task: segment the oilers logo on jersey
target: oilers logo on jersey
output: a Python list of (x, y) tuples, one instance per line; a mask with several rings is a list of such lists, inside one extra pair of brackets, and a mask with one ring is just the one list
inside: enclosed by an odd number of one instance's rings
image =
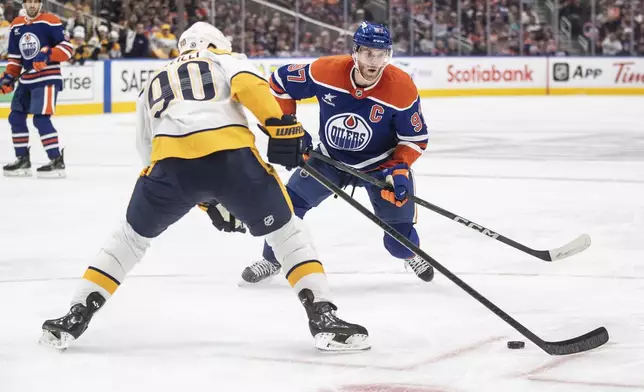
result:
[(22, 36), (19, 41), (19, 48), (22, 55), (23, 59), (28, 60), (33, 59), (37, 55), (40, 50), (40, 42), (38, 38), (35, 34), (29, 32), (25, 32)]
[(368, 145), (373, 135), (373, 131), (367, 122), (359, 115), (352, 113), (343, 113), (331, 117), (327, 122), (325, 128), (325, 133), (326, 139), (330, 146), (338, 150), (355, 151), (361, 151)]

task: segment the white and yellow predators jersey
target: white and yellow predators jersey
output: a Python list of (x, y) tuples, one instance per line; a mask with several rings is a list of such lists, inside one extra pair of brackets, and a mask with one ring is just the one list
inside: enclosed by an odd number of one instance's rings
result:
[(269, 117), (280, 118), (282, 113), (278, 104), (272, 96), (266, 80), (261, 77), (255, 67), (242, 55), (210, 49), (200, 51), (188, 52), (170, 62), (153, 77), (140, 94), (137, 103), (137, 146), (144, 165), (170, 157), (193, 159), (208, 155), (216, 151), (254, 147), (254, 138), (243, 110), (244, 106), (251, 110), (262, 124)]

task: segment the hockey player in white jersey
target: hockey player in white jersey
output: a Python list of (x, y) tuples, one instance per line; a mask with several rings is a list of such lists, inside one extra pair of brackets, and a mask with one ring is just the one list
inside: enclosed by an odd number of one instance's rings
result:
[(269, 135), (268, 160), (289, 167), (301, 164), (305, 131), (293, 116), (285, 116), (271, 95), (268, 84), (245, 57), (231, 52), (231, 44), (217, 28), (199, 21), (183, 33), (179, 41), (180, 56), (159, 71), (140, 94), (137, 104), (137, 144), (145, 169), (136, 183), (127, 211), (126, 220), (107, 240), (100, 252), (93, 258), (73, 296), (69, 313), (62, 317), (44, 322), (41, 343), (63, 350), (83, 334), (93, 316), (114, 293), (136, 264), (142, 260), (151, 241), (198, 204), (204, 205), (217, 227), (235, 231), (244, 230), (235, 218), (245, 223), (253, 236), (264, 236), (287, 272), (286, 278), (304, 305), (316, 348), (327, 351), (353, 351), (369, 349), (368, 332), (364, 327), (346, 322), (336, 316), (323, 267), (302, 221), (293, 215), (291, 202), (274, 169), (259, 157), (243, 108), (247, 108), (259, 119), (261, 129)]

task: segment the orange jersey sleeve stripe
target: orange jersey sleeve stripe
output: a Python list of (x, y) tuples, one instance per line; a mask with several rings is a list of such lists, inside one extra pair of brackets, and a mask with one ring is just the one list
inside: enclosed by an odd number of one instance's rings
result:
[(50, 60), (54, 62), (63, 62), (68, 60), (71, 56), (71, 51), (68, 49), (59, 45), (53, 48), (51, 53)]
[(279, 94), (284, 94), (286, 93), (278, 84), (273, 81), (273, 77), (272, 76), (268, 78), (269, 84), (272, 90)]
[(39, 72), (32, 74), (24, 74), (22, 78), (26, 80), (38, 78), (45, 76), (54, 75), (60, 75), (61, 73), (59, 69), (51, 69), (53, 70), (48, 70)]
[[(282, 110), (283, 114), (295, 115), (297, 107), (296, 101), (293, 99), (274, 97), (277, 102)], [(274, 82), (273, 76), (268, 78), (271, 89), (276, 93), (279, 94), (287, 94), (287, 92), (283, 89), (278, 84)]]
[(296, 113), (297, 108), (296, 101), (292, 99), (284, 99), (276, 97), (274, 97), (278, 103), (284, 114), (295, 115)]
[(12, 63), (8, 63), (6, 67), (6, 72), (14, 77), (18, 77), (22, 68), (22, 66), (17, 64)]
[(392, 160), (401, 162), (405, 163), (410, 167), (422, 154), (410, 147), (403, 145), (398, 145), (396, 148), (392, 157)]

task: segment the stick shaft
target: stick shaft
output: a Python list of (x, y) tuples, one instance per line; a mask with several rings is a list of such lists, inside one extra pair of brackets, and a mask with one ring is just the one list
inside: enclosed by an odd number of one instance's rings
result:
[[(453, 213), (420, 198), (412, 194), (409, 199), (415, 203), (465, 226), (470, 228), (480, 233), (533, 256), (541, 259), (545, 261), (552, 261), (552, 257), (548, 251), (538, 250), (533, 249), (526, 246), (500, 234), (474, 222)], [(311, 156), (363, 180), (381, 188), (385, 188), (389, 185), (383, 181), (377, 179), (365, 173), (359, 171), (324, 155), (316, 151), (310, 151)]]

